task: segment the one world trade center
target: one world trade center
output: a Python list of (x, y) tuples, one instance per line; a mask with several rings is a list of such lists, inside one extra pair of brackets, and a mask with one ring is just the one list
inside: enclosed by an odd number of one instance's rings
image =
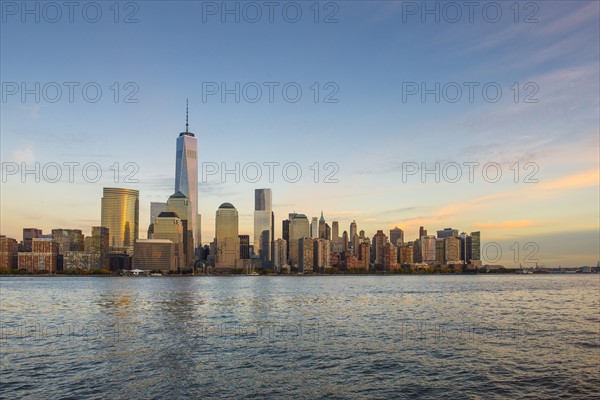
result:
[(194, 249), (201, 245), (200, 231), (198, 209), (198, 170), (197, 147), (197, 139), (193, 133), (189, 132), (188, 108), (186, 100), (186, 127), (185, 132), (181, 132), (177, 138), (176, 151), (175, 193), (180, 192), (189, 199), (191, 207), (191, 229), (193, 234), (194, 244)]

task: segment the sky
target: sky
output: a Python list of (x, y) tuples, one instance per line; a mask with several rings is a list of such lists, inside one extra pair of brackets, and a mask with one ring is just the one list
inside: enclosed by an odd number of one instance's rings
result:
[[(398, 226), (405, 231), (405, 241), (416, 238), (421, 224), (431, 233), (450, 226), (462, 232), (481, 231), (484, 262), (528, 266), (536, 261), (549, 267), (595, 265), (600, 257), (600, 143), (600, 2), (588, 1), (489, 2), (479, 2), (471, 11), (461, 2), (342, 1), (332, 2), (219, 2), (183, 1), (76, 2), (71, 10), (61, 2), (1, 2), (0, 75), (2, 86), (0, 140), (2, 168), (0, 234), (21, 239), (23, 227), (82, 229), (86, 233), (99, 224), (102, 187), (125, 187), (140, 190), (140, 238), (146, 237), (151, 202), (164, 202), (173, 193), (176, 137), (185, 129), (185, 105), (188, 98), (190, 129), (199, 138), (199, 209), (202, 216), (202, 241), (213, 240), (215, 212), (222, 202), (231, 202), (240, 213), (240, 234), (252, 234), (254, 188), (272, 187), (276, 237), (281, 237), (281, 221), (292, 211), (339, 221), (341, 232), (354, 220), (369, 235)], [(40, 179), (23, 169), (35, 170), (37, 163)]]

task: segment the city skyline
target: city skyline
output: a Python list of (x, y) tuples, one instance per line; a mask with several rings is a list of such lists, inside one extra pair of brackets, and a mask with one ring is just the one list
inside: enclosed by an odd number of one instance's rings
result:
[[(226, 200), (239, 209), (240, 234), (253, 235), (254, 189), (272, 187), (276, 237), (281, 237), (279, 222), (291, 212), (305, 213), (311, 219), (324, 211), (327, 220), (337, 220), (343, 228), (356, 219), (369, 234), (399, 226), (411, 238), (421, 225), (436, 229), (459, 225), (465, 232), (484, 230), (486, 241), (498, 241), (507, 254), (511, 244), (538, 243), (540, 262), (553, 266), (595, 264), (598, 254), (598, 148), (598, 6), (598, 2), (540, 3), (539, 23), (516, 23), (507, 8), (498, 24), (483, 20), (437, 23), (403, 15), (401, 6), (393, 2), (347, 2), (340, 5), (336, 23), (315, 23), (308, 17), (299, 23), (237, 22), (211, 17), (203, 24), (201, 4), (141, 3), (138, 24), (31, 23), (25, 26), (12, 20), (0, 27), (3, 56), (3, 83), (24, 83), (27, 90), (49, 82), (97, 83), (104, 93), (100, 102), (83, 101), (80, 89), (71, 103), (64, 88), (62, 101), (51, 102), (43, 95), (8, 95), (9, 86), (3, 86), (0, 158), (12, 167), (80, 162), (72, 183), (64, 166), (61, 182), (34, 181), (34, 175), (7, 175), (2, 183), (0, 233), (19, 238), (23, 227), (38, 227), (47, 232), (56, 227), (80, 227), (86, 234), (101, 221), (98, 199), (103, 187), (125, 187), (140, 191), (140, 221), (150, 220), (150, 202), (164, 202), (173, 192), (173, 134), (182, 123), (183, 100), (189, 96), (193, 129), (200, 141), (198, 157), (202, 243), (209, 243), (214, 236), (215, 210)], [(210, 174), (203, 183), (202, 168), (236, 164), (280, 162), (273, 183), (264, 176), (256, 183)], [(121, 36), (164, 45), (164, 57), (157, 58), (153, 46), (118, 47), (120, 62), (105, 67), (97, 59), (108, 43), (118, 43)], [(402, 88), (415, 89), (414, 82), (428, 89), (458, 81), (465, 98), (452, 104), (444, 93), (406, 96)], [(504, 92), (496, 104), (482, 99), (480, 89), (471, 103), (464, 82), (497, 83)], [(249, 92), (227, 95), (222, 102), (221, 83), (227, 91), (255, 82), (263, 89), (263, 99), (252, 104)], [(73, 48), (56, 48), (44, 71), (38, 68), (49, 40), (72, 40)], [(281, 166), (294, 161), (302, 167), (302, 180), (292, 184), (281, 177)], [(97, 183), (86, 182), (81, 175), (81, 165), (95, 161), (103, 173)], [(297, 103), (284, 100), (280, 89), (291, 81), (302, 87), (303, 98)], [(430, 169), (439, 161), (442, 179), (420, 173), (404, 176), (409, 168)], [(171, 12), (180, 18), (166, 33), (154, 29)], [(484, 177), (481, 167), (496, 162), (502, 170), (501, 180), (493, 183), (493, 168)], [(278, 82), (275, 101), (269, 102), (265, 82)], [(452, 182), (454, 162), (464, 167), (461, 181)], [(180, 38), (207, 37), (208, 32), (220, 41), (187, 41)], [(479, 163), (471, 183), (465, 163)], [(282, 59), (274, 49), (285, 49), (298, 47)], [(125, 96), (135, 92), (136, 102), (125, 102)], [(305, 53), (320, 55), (307, 64)], [(323, 183), (330, 172), (337, 183)], [(28, 57), (39, 61), (23, 64), (18, 61)], [(121, 175), (114, 183), (115, 162)], [(39, 37), (39, 41), (26, 41), (28, 34)], [(534, 102), (523, 102), (535, 91)], [(139, 182), (124, 182), (130, 174)], [(315, 162), (320, 175), (314, 183)], [(139, 237), (147, 236), (141, 223)], [(328, 95), (338, 102), (323, 102)], [(186, 62), (172, 62), (185, 55)]]

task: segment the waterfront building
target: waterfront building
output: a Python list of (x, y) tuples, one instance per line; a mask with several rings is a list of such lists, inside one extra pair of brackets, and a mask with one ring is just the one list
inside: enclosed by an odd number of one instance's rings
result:
[(238, 212), (232, 204), (228, 203), (222, 203), (216, 213), (215, 227), (216, 237), (216, 268), (224, 270), (237, 268), (240, 252), (239, 225), (239, 221)]
[(32, 238), (32, 248), (31, 252), (18, 252), (18, 268), (26, 270), (33, 273), (53, 273), (57, 272), (59, 250), (57, 241), (50, 238)]
[(9, 238), (1, 234), (0, 239), (0, 270), (9, 271), (13, 270), (18, 268), (18, 258), (19, 248), (17, 240), (13, 238)]
[(168, 272), (173, 272), (177, 270), (176, 251), (176, 245), (171, 240), (165, 239), (136, 239), (133, 260), (133, 269)]
[(181, 219), (173, 212), (166, 211), (159, 214), (154, 223), (154, 231), (151, 239), (160, 239), (169, 240), (173, 243), (175, 262), (175, 269), (186, 269), (188, 264), (187, 256), (184, 250), (184, 229)]
[(138, 239), (139, 223), (139, 190), (120, 188), (104, 188), (101, 203), (101, 226), (105, 227), (109, 229), (109, 241), (110, 251), (130, 254), (133, 252), (134, 242)]

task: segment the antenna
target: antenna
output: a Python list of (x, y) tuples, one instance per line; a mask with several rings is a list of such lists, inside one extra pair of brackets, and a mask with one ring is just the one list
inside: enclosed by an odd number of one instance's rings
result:
[(189, 129), (188, 116), (188, 100), (186, 97), (186, 133), (189, 133)]

